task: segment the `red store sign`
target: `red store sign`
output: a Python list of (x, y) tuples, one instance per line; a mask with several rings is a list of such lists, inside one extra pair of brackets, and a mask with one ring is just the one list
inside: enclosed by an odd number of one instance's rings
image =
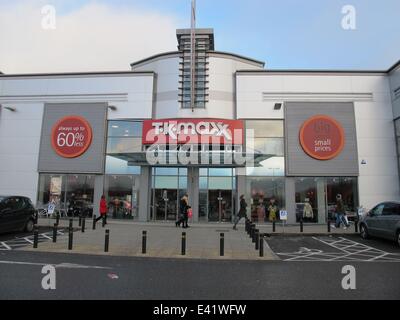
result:
[(194, 144), (233, 144), (238, 145), (243, 144), (244, 126), (243, 121), (239, 120), (211, 119), (164, 119), (160, 120), (146, 120), (143, 122), (142, 141), (143, 145), (158, 144), (183, 144), (187, 143)]
[(338, 121), (331, 117), (324, 115), (316, 115), (305, 121), (300, 130), (300, 143), (304, 151), (310, 156), (318, 160), (329, 160), (335, 158), (344, 149), (345, 139), (344, 129)]
[(51, 140), (52, 146), (55, 152), (62, 157), (69, 158), (73, 158), (78, 157), (84, 153), (90, 146), (92, 139), (92, 129), (87, 120), (79, 116), (66, 116), (57, 121), (57, 123), (52, 127)]

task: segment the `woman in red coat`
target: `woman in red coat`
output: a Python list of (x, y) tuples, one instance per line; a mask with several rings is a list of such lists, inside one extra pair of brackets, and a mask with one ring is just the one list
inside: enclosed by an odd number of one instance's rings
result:
[(104, 224), (107, 224), (106, 220), (107, 216), (107, 210), (108, 212), (107, 203), (105, 197), (105, 195), (102, 195), (100, 202), (100, 205), (99, 210), (100, 214), (98, 218), (97, 217), (96, 222), (101, 219), (103, 219), (104, 220)]

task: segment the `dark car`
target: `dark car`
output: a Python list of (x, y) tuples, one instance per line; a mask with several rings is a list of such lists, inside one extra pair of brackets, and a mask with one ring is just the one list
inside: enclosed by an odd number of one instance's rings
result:
[(0, 233), (15, 231), (21, 231), (32, 232), (34, 226), (36, 211), (30, 199), (26, 197), (18, 196), (0, 196)]
[(369, 211), (366, 216), (362, 217), (360, 223), (360, 231), (361, 237), (365, 239), (371, 236), (383, 238), (391, 240), (396, 242), (400, 247), (400, 202), (396, 201), (392, 201), (390, 202), (384, 202), (379, 204)]

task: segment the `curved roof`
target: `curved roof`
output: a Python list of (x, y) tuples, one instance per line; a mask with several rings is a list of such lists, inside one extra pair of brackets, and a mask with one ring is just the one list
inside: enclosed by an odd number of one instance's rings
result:
[[(259, 67), (264, 68), (265, 64), (264, 62), (243, 56), (237, 54), (219, 51), (208, 51), (209, 54), (214, 55), (218, 55), (225, 56), (228, 58), (233, 58), (243, 60), (249, 63), (258, 65)], [(181, 53), (180, 51), (169, 51), (171, 52), (166, 52), (154, 55), (144, 59), (131, 63), (130, 66), (133, 67), (158, 59), (161, 59), (171, 57), (179, 56)]]

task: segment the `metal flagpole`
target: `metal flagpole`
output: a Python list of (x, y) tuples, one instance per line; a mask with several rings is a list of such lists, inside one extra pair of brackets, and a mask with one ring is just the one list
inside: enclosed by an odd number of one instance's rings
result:
[(192, 112), (194, 112), (195, 100), (195, 39), (196, 17), (196, 0), (192, 0), (191, 7), (191, 48), (190, 46), (191, 54), (190, 72), (191, 76), (191, 104)]

